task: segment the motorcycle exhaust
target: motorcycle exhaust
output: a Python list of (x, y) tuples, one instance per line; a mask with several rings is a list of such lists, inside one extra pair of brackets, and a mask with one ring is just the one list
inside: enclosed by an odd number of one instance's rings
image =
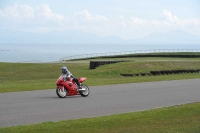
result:
[(85, 89), (83, 88), (81, 89), (78, 90), (80, 91), (85, 91)]

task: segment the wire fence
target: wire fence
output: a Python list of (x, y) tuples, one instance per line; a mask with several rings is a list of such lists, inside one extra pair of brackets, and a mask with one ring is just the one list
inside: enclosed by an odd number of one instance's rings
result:
[(143, 54), (158, 53), (170, 53), (185, 52), (200, 52), (200, 49), (154, 49), (150, 50), (144, 50), (128, 51), (113, 52), (101, 53), (85, 54), (77, 55), (69, 56), (61, 58), (60, 61), (71, 60), (83, 59), (90, 58), (100, 57), (107, 56), (115, 56), (128, 55), (132, 54), (130, 55), (139, 54)]

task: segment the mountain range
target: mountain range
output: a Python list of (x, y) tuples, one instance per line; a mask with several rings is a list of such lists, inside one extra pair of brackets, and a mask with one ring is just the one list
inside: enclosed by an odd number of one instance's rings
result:
[(200, 36), (190, 34), (180, 30), (176, 30), (169, 32), (165, 33), (161, 33), (157, 32), (150, 35), (142, 38), (136, 39), (125, 40), (120, 37), (116, 36), (101, 37), (94, 34), (75, 30), (73, 31), (66, 31), (60, 32), (62, 31), (57, 31), (46, 33), (31, 33), (12, 30), (0, 30), (0, 44), (187, 44), (185, 45), (194, 44), (200, 44)]

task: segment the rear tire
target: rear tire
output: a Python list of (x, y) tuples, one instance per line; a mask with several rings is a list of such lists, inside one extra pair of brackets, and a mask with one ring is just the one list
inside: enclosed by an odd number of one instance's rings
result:
[(59, 96), (57, 97), (64, 98), (67, 96), (68, 92), (66, 88), (64, 86), (62, 91), (62, 89), (58, 87), (56, 90), (56, 94)]
[(85, 89), (85, 91), (79, 91), (80, 95), (83, 97), (87, 97), (88, 96), (90, 92), (89, 87), (83, 84), (82, 85), (82, 89)]

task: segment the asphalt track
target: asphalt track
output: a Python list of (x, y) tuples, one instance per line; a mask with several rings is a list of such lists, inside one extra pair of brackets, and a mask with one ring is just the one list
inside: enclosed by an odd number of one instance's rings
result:
[(172, 81), (150, 82), (142, 83), (122, 84), (118, 85), (96, 86), (90, 87), (90, 94), (88, 97), (74, 96), (61, 99), (62, 98), (58, 98), (54, 89), (49, 90), (33, 91), (20, 92), (8, 93), (0, 93), (0, 127), (4, 127), (21, 125), (34, 124), (40, 123), (48, 121), (58, 121), (62, 120), (83, 118), (100, 116), (130, 112), (145, 110), (183, 104), (196, 102), (200, 102), (200, 79), (191, 79), (189, 80), (176, 80)]

